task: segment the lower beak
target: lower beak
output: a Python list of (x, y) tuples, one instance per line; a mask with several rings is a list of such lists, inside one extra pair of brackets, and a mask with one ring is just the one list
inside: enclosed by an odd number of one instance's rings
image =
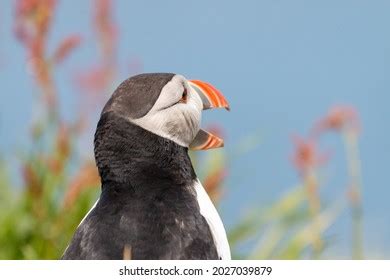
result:
[[(231, 110), (227, 101), (220, 91), (210, 84), (208, 83), (197, 80), (192, 80), (188, 82), (192, 88), (197, 92), (201, 99), (203, 104), (203, 110), (215, 108), (224, 108), (229, 111)], [(189, 148), (193, 150), (204, 150), (222, 147), (224, 146), (224, 141), (220, 138), (204, 130), (200, 129), (198, 133), (193, 141), (190, 145)]]

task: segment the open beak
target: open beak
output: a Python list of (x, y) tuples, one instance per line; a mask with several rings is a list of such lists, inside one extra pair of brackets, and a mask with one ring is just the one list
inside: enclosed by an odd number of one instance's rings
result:
[[(201, 99), (203, 104), (203, 110), (215, 108), (224, 108), (229, 111), (231, 110), (227, 101), (220, 91), (210, 84), (208, 83), (197, 80), (192, 80), (188, 82), (192, 88), (197, 92)], [(204, 130), (200, 129), (198, 133), (192, 143), (191, 143), (189, 148), (193, 150), (205, 150), (215, 148), (224, 147), (224, 141), (220, 138)]]

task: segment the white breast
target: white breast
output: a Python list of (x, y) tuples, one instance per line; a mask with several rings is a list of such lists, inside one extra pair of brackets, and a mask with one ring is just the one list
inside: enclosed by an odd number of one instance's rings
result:
[(221, 259), (226, 260), (230, 260), (231, 256), (230, 249), (225, 229), (220, 217), (216, 209), (205, 190), (198, 179), (194, 186), (196, 193), (201, 215), (205, 218), (209, 226), (214, 239), (214, 242), (218, 253)]

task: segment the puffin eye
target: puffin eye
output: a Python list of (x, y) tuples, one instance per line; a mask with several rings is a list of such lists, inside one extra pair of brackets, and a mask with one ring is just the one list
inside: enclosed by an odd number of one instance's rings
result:
[(182, 92), (182, 96), (179, 102), (184, 103), (188, 102), (187, 101), (188, 93), (187, 94), (187, 89), (184, 89), (183, 94)]

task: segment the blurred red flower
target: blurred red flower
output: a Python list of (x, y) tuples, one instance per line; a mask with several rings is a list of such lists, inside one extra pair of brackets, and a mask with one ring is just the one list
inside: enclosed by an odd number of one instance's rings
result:
[(116, 44), (117, 34), (117, 27), (113, 21), (112, 16), (112, 0), (97, 0), (95, 5), (94, 22), (97, 34), (100, 40), (103, 54), (111, 57), (114, 53), (114, 48)]
[(219, 166), (215, 171), (211, 172), (206, 176), (204, 180), (203, 185), (206, 191), (210, 197), (214, 202), (219, 202), (217, 201), (221, 198), (222, 192), (223, 182), (227, 175), (227, 172), (224, 166)]
[(336, 131), (341, 131), (345, 129), (349, 129), (357, 133), (360, 131), (360, 122), (357, 111), (354, 107), (348, 106), (339, 105), (331, 108), (326, 116), (322, 119), (314, 126), (313, 130), (313, 134), (316, 136), (324, 132), (333, 130)]
[(19, 0), (16, 2), (15, 17), (15, 33), (18, 39), (19, 39), (25, 44), (29, 43), (33, 40), (39, 37), (43, 39), (47, 33), (56, 3), (56, 0)]
[(292, 156), (292, 161), (294, 166), (300, 174), (304, 174), (313, 169), (317, 167), (326, 163), (329, 158), (329, 154), (319, 152), (317, 147), (317, 143), (312, 139), (305, 139), (299, 136), (294, 135), (293, 138), (293, 142), (295, 146), (294, 154)]
[(101, 59), (97, 62), (99, 63), (76, 75), (76, 83), (80, 89), (85, 91), (88, 93), (97, 95), (106, 91), (112, 82), (116, 72), (116, 66), (115, 51), (117, 35), (117, 27), (112, 17), (112, 0), (96, 0), (93, 5), (94, 13), (93, 23), (98, 39), (98, 44), (101, 54)]
[(70, 52), (80, 44), (81, 40), (81, 36), (77, 35), (72, 35), (67, 37), (59, 44), (53, 56), (53, 62), (57, 64), (62, 62), (70, 53)]
[(95, 163), (91, 161), (87, 161), (81, 168), (79, 172), (74, 176), (67, 188), (67, 192), (64, 199), (63, 204), (65, 208), (70, 208), (77, 199), (82, 192), (86, 189), (96, 187), (100, 185), (100, 179), (98, 171)]
[(42, 91), (42, 97), (47, 106), (50, 115), (56, 116), (57, 99), (55, 86), (52, 77), (52, 66), (50, 58), (56, 63), (60, 62), (68, 55), (71, 50), (77, 46), (80, 40), (77, 36), (70, 36), (63, 41), (54, 53), (52, 57), (47, 53), (48, 34), (52, 21), (57, 0), (17, 0), (15, 3), (15, 10), (14, 29), (15, 35), (25, 47), (27, 51), (27, 60), (26, 62), (27, 70), (33, 75)]
[(112, 76), (109, 69), (108, 69), (103, 65), (97, 65), (84, 72), (80, 73), (76, 76), (76, 82), (79, 87), (83, 90), (90, 94), (96, 94), (101, 93), (102, 90), (106, 89), (112, 78)]
[(38, 174), (31, 163), (27, 162), (24, 162), (22, 166), (22, 176), (26, 187), (29, 194), (33, 196), (35, 198), (40, 197), (40, 196), (42, 192), (42, 183), (40, 178)]

